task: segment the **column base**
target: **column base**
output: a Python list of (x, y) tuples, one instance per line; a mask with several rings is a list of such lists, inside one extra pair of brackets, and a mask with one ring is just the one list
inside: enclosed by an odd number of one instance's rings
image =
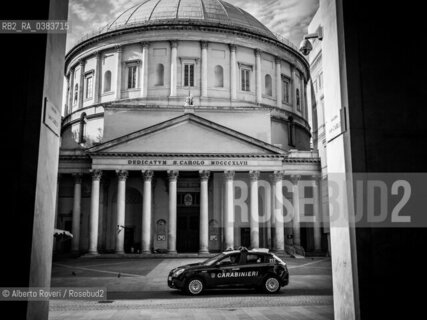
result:
[(205, 249), (201, 249), (201, 251), (200, 249), (198, 253), (201, 254), (209, 254), (209, 250)]
[(175, 250), (168, 250), (168, 254), (177, 254), (177, 251)]
[(295, 245), (294, 243), (294, 249), (296, 253), (297, 254), (303, 256), (305, 256), (305, 252), (304, 248), (300, 245)]
[(149, 250), (143, 250), (141, 253), (141, 254), (146, 255), (150, 255), (153, 253)]
[(285, 254), (285, 252), (286, 254), (285, 249), (275, 249), (271, 250), (273, 253), (280, 254)]
[(97, 251), (90, 251), (86, 254), (89, 255), (99, 255), (99, 252)]

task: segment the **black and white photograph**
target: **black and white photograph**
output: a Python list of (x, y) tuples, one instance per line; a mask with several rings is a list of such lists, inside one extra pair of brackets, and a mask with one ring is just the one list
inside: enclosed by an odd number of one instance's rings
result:
[(18, 0), (6, 2), (0, 12), (2, 143), (3, 181), (1, 209), (0, 312), (1, 319), (60, 320), (125, 319), (129, 320), (174, 319), (347, 320), (424, 318), (426, 272), (423, 260), (427, 243), (427, 157), (425, 30), (422, 4), (387, 1), (347, 0)]

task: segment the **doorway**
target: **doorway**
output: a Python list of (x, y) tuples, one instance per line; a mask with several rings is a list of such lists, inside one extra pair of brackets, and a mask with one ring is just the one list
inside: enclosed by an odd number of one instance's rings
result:
[(198, 252), (199, 248), (200, 207), (199, 204), (199, 192), (193, 192), (178, 192), (177, 203), (177, 251), (180, 253), (191, 253)]

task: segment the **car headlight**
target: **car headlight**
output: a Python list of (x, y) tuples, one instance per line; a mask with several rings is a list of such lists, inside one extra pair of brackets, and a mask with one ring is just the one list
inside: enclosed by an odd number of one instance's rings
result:
[(177, 270), (173, 273), (173, 277), (177, 277), (184, 272), (184, 269), (179, 269)]

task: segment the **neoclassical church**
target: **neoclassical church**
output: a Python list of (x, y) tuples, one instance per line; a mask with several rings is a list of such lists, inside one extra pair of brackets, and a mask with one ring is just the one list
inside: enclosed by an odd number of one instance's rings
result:
[(56, 226), (73, 232), (72, 240), (58, 243), (58, 252), (72, 252), (80, 254), (99, 254), (214, 253), (231, 247), (270, 248), (281, 254), (320, 252), (327, 247), (323, 227), (318, 221), (302, 222), (301, 215), (319, 217), (320, 161), (317, 151), (312, 151), (306, 88), (310, 76), (308, 63), (290, 42), (272, 32), (249, 13), (222, 0), (146, 0), (126, 10), (100, 30), (81, 39), (66, 55), (65, 75), (68, 85), (61, 135)]

